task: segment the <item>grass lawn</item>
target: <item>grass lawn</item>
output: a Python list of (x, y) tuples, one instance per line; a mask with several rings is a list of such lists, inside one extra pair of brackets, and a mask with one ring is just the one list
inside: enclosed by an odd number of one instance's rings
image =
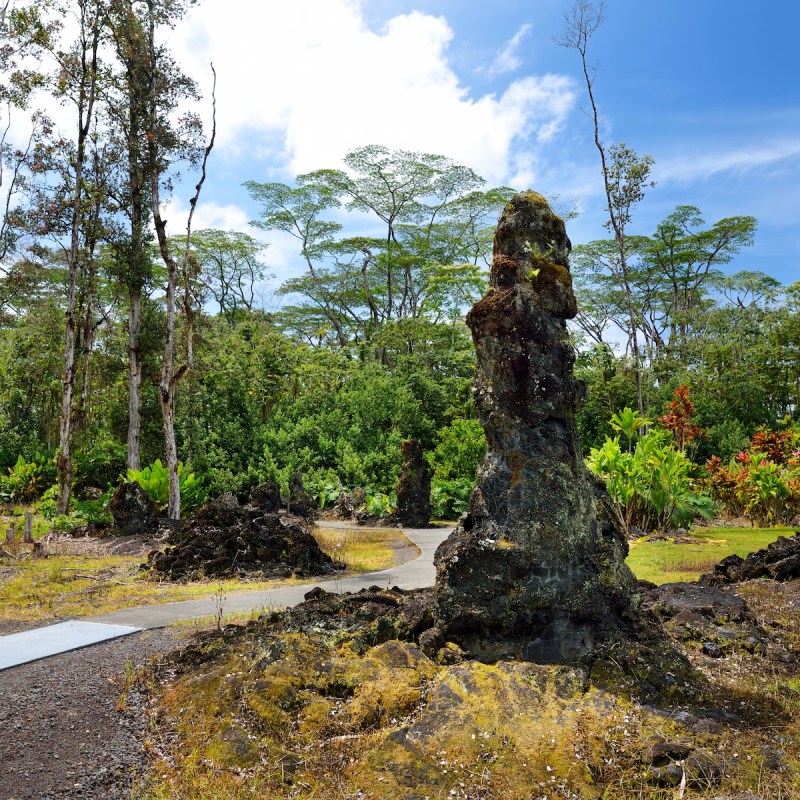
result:
[(744, 557), (749, 553), (764, 548), (780, 536), (792, 536), (794, 528), (699, 528), (690, 532), (692, 543), (676, 544), (670, 541), (649, 541), (642, 539), (630, 543), (630, 552), (627, 562), (637, 577), (657, 584), (696, 580), (701, 574), (711, 572), (716, 564), (728, 555), (735, 554)]
[[(262, 581), (226, 580), (215, 579), (188, 583), (178, 583), (154, 579), (138, 570), (143, 559), (138, 556), (88, 554), (82, 555), (51, 555), (46, 558), (7, 558), (0, 560), (0, 623), (34, 623), (61, 618), (98, 614), (134, 606), (179, 601), (246, 591), (255, 591), (306, 582), (310, 579)], [(386, 568), (396, 564), (398, 551), (412, 546), (400, 531), (391, 529), (373, 530), (315, 529), (314, 533), (324, 551), (345, 565), (349, 574)]]

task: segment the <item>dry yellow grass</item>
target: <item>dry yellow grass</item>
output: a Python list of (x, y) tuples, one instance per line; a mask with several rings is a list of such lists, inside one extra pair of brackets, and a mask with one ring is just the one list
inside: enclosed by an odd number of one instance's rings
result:
[(63, 555), (39, 559), (26, 559), (13, 564), (0, 566), (0, 622), (37, 622), (59, 618), (97, 614), (134, 606), (178, 601), (210, 596), (219, 592), (229, 593), (270, 588), (300, 581), (249, 582), (240, 580), (208, 581), (189, 583), (155, 582), (139, 571), (141, 558), (133, 556), (112, 556), (108, 557)]
[(398, 562), (398, 556), (403, 550), (419, 552), (400, 530), (388, 528), (382, 529), (336, 528), (316, 528), (313, 533), (322, 550), (332, 558), (344, 564), (349, 571), (358, 572), (367, 572), (389, 568)]
[[(30, 557), (30, 548), (19, 543), (9, 548), (10, 555), (0, 560), (0, 623), (34, 623), (61, 618), (99, 614), (135, 606), (180, 601), (238, 592), (262, 590), (304, 582), (300, 579), (272, 581), (213, 580), (184, 583), (154, 580), (151, 575), (140, 571), (142, 555), (108, 555), (102, 543), (94, 540), (82, 546), (83, 540), (65, 540), (49, 546), (51, 554), (46, 558)], [(350, 573), (373, 571), (390, 567), (398, 562), (398, 554), (413, 547), (400, 531), (391, 529), (362, 530), (336, 529), (317, 529), (313, 532), (323, 550), (336, 560), (342, 562)]]

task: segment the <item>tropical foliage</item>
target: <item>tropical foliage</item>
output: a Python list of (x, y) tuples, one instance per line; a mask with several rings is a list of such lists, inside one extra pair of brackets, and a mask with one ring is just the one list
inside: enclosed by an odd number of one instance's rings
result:
[(605, 481), (620, 521), (628, 532), (657, 530), (662, 533), (681, 526), (688, 527), (697, 515), (710, 520), (714, 516), (715, 508), (711, 498), (700, 490), (695, 477), (697, 470), (669, 430), (653, 429), (642, 435), (634, 433), (647, 423), (627, 407), (617, 419), (626, 423), (623, 430), (634, 432), (628, 438), (627, 449), (621, 446), (619, 435), (613, 438), (607, 437), (602, 446), (592, 449), (586, 465)]
[(726, 512), (732, 515), (744, 514), (758, 526), (791, 522), (800, 512), (800, 431), (792, 428), (781, 431), (761, 430), (753, 436), (750, 448), (740, 452), (726, 463), (719, 457), (711, 457), (706, 461), (707, 485), (712, 497), (721, 503)]

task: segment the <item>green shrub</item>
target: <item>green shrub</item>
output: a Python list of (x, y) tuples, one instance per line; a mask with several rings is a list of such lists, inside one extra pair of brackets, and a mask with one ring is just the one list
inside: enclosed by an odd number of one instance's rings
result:
[(56, 514), (58, 488), (55, 484), (45, 491), (36, 507), (39, 513), (50, 522), (52, 529), (61, 532), (77, 527), (95, 523), (102, 524), (110, 524), (113, 520), (108, 508), (111, 491), (108, 491), (95, 500), (76, 500), (74, 496), (70, 498), (70, 507), (69, 514), (61, 515)]
[(486, 441), (482, 426), (477, 419), (454, 418), (450, 425), (439, 430), (436, 435), (439, 441), (430, 459), (435, 476), (442, 481), (447, 481), (464, 479), (474, 483), (478, 465), (486, 453)]
[(39, 497), (54, 478), (55, 469), (51, 460), (46, 455), (36, 455), (30, 462), (26, 461), (22, 455), (18, 456), (16, 463), (8, 469), (8, 475), (0, 476), (0, 498), (5, 502), (29, 502)]
[(448, 480), (441, 480), (435, 477), (432, 482), (431, 493), (431, 513), (434, 518), (443, 519), (455, 519), (467, 510), (468, 501), (475, 484), (475, 480), (464, 479)]
[(125, 469), (127, 457), (127, 446), (119, 443), (109, 438), (101, 438), (89, 444), (84, 450), (78, 452), (75, 459), (75, 491), (80, 493), (88, 487), (95, 487), (104, 488), (113, 486), (118, 475)]
[(623, 450), (620, 446), (619, 437), (607, 438), (601, 448), (593, 448), (586, 462), (592, 472), (604, 479), (622, 524), (629, 532), (634, 526), (646, 530), (656, 529), (660, 532), (679, 526), (688, 527), (696, 516), (712, 519), (716, 510), (710, 496), (696, 490), (693, 476), (694, 466), (687, 456), (677, 448), (671, 434), (666, 431), (654, 429), (639, 438), (632, 452)]
[(716, 455), (706, 461), (706, 485), (713, 498), (721, 503), (725, 512), (732, 515), (744, 514), (760, 527), (790, 521), (800, 512), (800, 433), (792, 429), (781, 431), (762, 430), (753, 435), (749, 450), (741, 451), (726, 464)]
[(317, 501), (319, 508), (323, 508), (331, 506), (338, 498), (339, 494), (344, 488), (336, 472), (331, 469), (320, 469), (318, 470), (311, 470), (303, 476), (304, 487)]
[(397, 503), (396, 493), (386, 494), (378, 491), (374, 491), (368, 488), (366, 491), (366, 496), (365, 507), (368, 513), (380, 517), (384, 517), (396, 511)]
[[(169, 497), (169, 473), (158, 458), (152, 465), (141, 470), (128, 470), (123, 480), (138, 483), (158, 508), (163, 511), (168, 507)], [(181, 462), (178, 469), (182, 513), (189, 513), (200, 507), (206, 499), (207, 495), (201, 480), (197, 478), (194, 472), (186, 473)]]

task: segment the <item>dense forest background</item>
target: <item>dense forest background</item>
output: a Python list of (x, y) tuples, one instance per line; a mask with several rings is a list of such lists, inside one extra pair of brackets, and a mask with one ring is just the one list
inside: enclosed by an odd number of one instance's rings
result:
[[(213, 169), (213, 123), (190, 112), (200, 90), (171, 59), (163, 41), (181, 16), (181, 3), (80, 1), (78, 33), (58, 25), (59, 2), (14, 7), (3, 15), (3, 123), (24, 115), (33, 121), (26, 145), (2, 141), (4, 209), (0, 249), (0, 471), (28, 468), (39, 494), (58, 478), (79, 499), (94, 486), (104, 490), (127, 472), (169, 457), (170, 429), (183, 474), (195, 473), (206, 494), (243, 493), (269, 478), (286, 487), (296, 471), (324, 504), (342, 488), (365, 487), (375, 512), (388, 508), (400, 467), (400, 443), (409, 437), (421, 441), (434, 471), (434, 511), (445, 516), (462, 511), (485, 447), (469, 393), (475, 358), (463, 315), (484, 290), (495, 220), (513, 189), (487, 186), (473, 171), (445, 157), (366, 146), (348, 153), (344, 167), (297, 176), (292, 184), (248, 182), (247, 188), (262, 209), (251, 231), (191, 230), (191, 219), (171, 221), (169, 238), (161, 214), (164, 200), (177, 192), (179, 172), (198, 185), (189, 207), (194, 209), (206, 168)], [(586, 454), (616, 433), (611, 416), (633, 408), (643, 420), (665, 417), (679, 387), (688, 387), (698, 429), (686, 453), (699, 466), (713, 455), (726, 462), (747, 448), (757, 430), (784, 430), (796, 421), (800, 391), (800, 282), (786, 287), (759, 270), (731, 273), (727, 264), (753, 241), (758, 221), (745, 216), (706, 222), (690, 197), (648, 235), (630, 235), (637, 205), (645, 200), (651, 161), (622, 145), (606, 149), (604, 166), (610, 215), (608, 240), (575, 244), (572, 262), (580, 312), (571, 327), (579, 374), (588, 390), (579, 425)], [(306, 271), (276, 287), (269, 281), (270, 253), (256, 231), (294, 235)], [(56, 97), (75, 122), (71, 138), (34, 107), (38, 91)]]

